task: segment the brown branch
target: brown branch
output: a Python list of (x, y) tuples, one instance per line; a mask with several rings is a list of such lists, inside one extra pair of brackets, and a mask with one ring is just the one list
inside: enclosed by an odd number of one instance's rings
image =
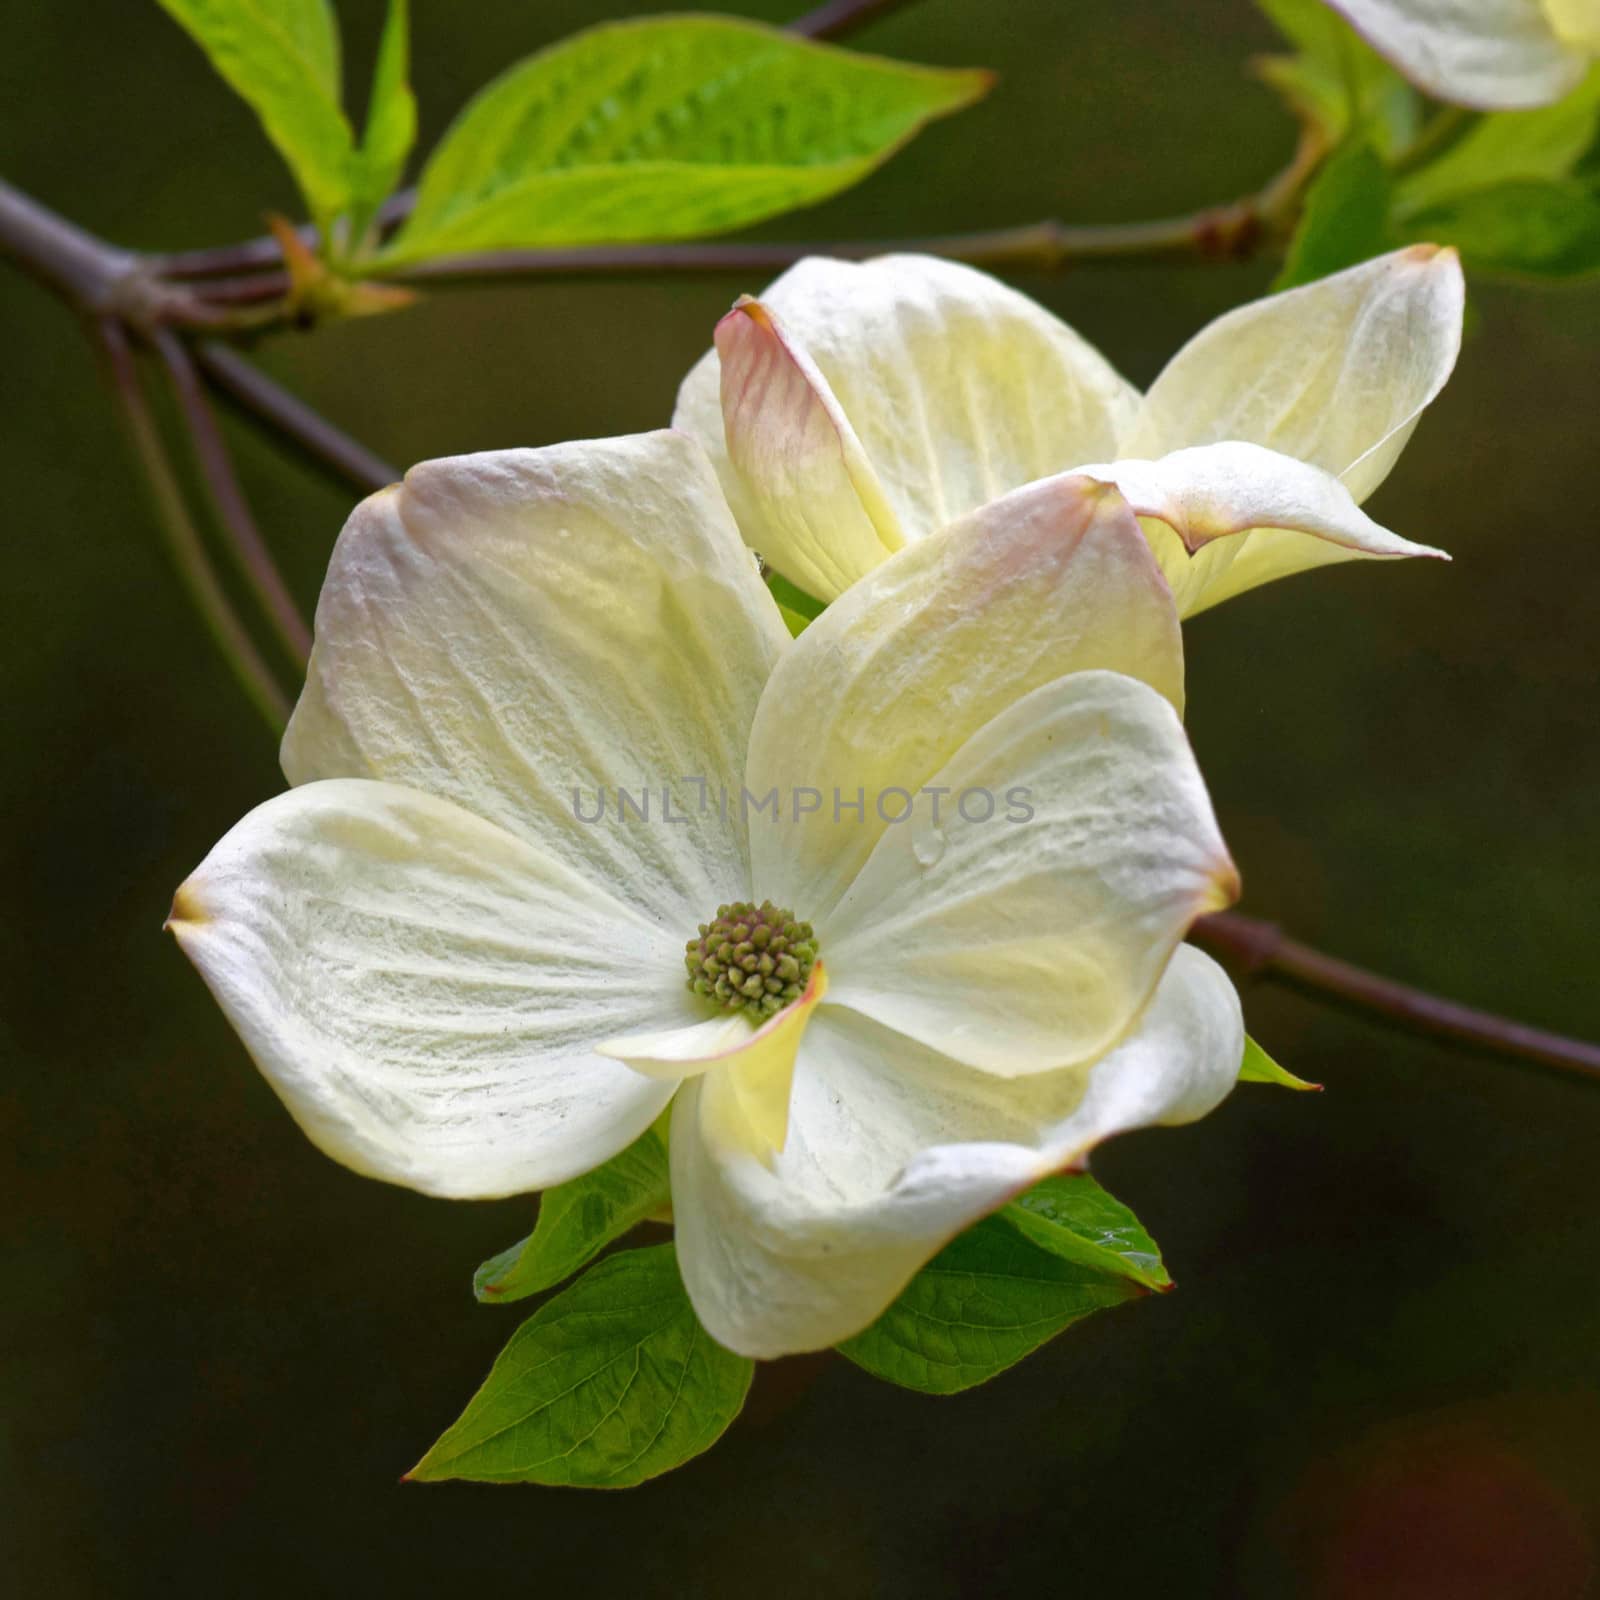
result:
[(812, 39), (835, 39), (844, 37), (878, 18), (903, 8), (916, 0), (831, 0), (787, 25), (786, 31)]
[[(1238, 261), (1256, 254), (1270, 236), (1272, 211), (1267, 201), (1284, 186), (1281, 177), (1261, 193), (1175, 217), (1137, 222), (1071, 225), (1049, 219), (1002, 229), (908, 238), (755, 242), (729, 241), (511, 249), (432, 258), (383, 270), (377, 277), (386, 282), (443, 285), (510, 279), (539, 280), (581, 277), (720, 273), (752, 275), (778, 273), (806, 256), (820, 255), (859, 260), (889, 253), (922, 253), (991, 269), (1058, 271), (1072, 263), (1185, 258), (1207, 261)], [(231, 307), (249, 307), (282, 298), (289, 284), (279, 271), (194, 281), (193, 293), (215, 318)], [(259, 258), (253, 240), (228, 264), (231, 274), (241, 270), (247, 250), (255, 266), (281, 263), (281, 256)]]
[(993, 269), (1058, 270), (1069, 263), (1184, 256), (1206, 259), (1238, 259), (1254, 251), (1262, 235), (1252, 202), (1241, 202), (1180, 217), (1138, 223), (1072, 226), (1049, 220), (1007, 229), (903, 239), (662, 244), (495, 251), (425, 260), (384, 273), (386, 281), (426, 284), (466, 283), (502, 279), (553, 279), (583, 276), (622, 276), (691, 273), (725, 273), (757, 276), (780, 272), (804, 257), (818, 255), (857, 260), (898, 252), (928, 254)]
[(86, 313), (109, 313), (116, 285), (134, 269), (140, 259), (135, 254), (114, 248), (0, 180), (0, 249), (13, 256), (30, 275)]
[(195, 458), (236, 563), (289, 656), (303, 672), (310, 654), (311, 633), (257, 526), (235, 472), (228, 447), (204, 392), (200, 376), (186, 346), (168, 329), (158, 328), (151, 339), (169, 377), (171, 387), (190, 435)]
[(205, 341), (196, 348), (196, 361), (223, 394), (272, 439), (289, 441), (337, 483), (367, 494), (399, 481), (400, 471), (338, 428), (231, 348), (216, 341)]
[[(150, 268), (163, 278), (171, 280), (200, 280), (246, 274), (265, 268), (283, 269), (283, 253), (276, 236), (268, 234), (234, 244), (148, 257)], [(380, 229), (392, 229), (409, 215), (415, 204), (417, 190), (413, 187), (395, 191), (379, 209), (376, 220)], [(312, 225), (304, 224), (294, 230), (308, 249), (315, 253), (320, 247), (320, 232)]]
[(145, 257), (109, 245), (0, 179), (0, 251), (12, 256), (23, 269), (83, 314), (113, 317), (143, 329), (172, 321), (194, 326), (225, 326), (230, 318), (225, 311), (207, 306), (183, 286), (170, 284), (149, 271)]
[(1232, 913), (1222, 913), (1201, 919), (1191, 931), (1192, 941), (1231, 964), (1240, 975), (1274, 978), (1323, 1000), (1332, 999), (1415, 1032), (1460, 1043), (1488, 1053), (1531, 1062), (1600, 1084), (1600, 1046), (1541, 1030), (1439, 997), (1325, 954), (1287, 936), (1273, 923)]
[(133, 451), (141, 465), (174, 566), (220, 650), (253, 703), (273, 727), (281, 732), (287, 720), (290, 705), (237, 615), (217, 577), (188, 508), (140, 384), (136, 365), (122, 325), (113, 317), (100, 317), (93, 322), (99, 346)]
[[(277, 240), (269, 234), (232, 244), (158, 255), (151, 258), (151, 268), (166, 280), (183, 281), (230, 277), (265, 268), (283, 268), (283, 254)], [(319, 233), (313, 226), (307, 225), (297, 230), (308, 245), (315, 250), (319, 242)]]
[(210, 278), (193, 285), (193, 293), (208, 307), (260, 307), (287, 300), (293, 290), (293, 285), (287, 272), (280, 269), (237, 276)]

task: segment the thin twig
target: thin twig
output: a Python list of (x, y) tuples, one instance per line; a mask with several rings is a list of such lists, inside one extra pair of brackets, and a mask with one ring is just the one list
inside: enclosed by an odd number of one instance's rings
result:
[(309, 628), (280, 573), (257, 526), (235, 472), (229, 449), (206, 398), (199, 374), (186, 346), (169, 330), (157, 328), (151, 340), (169, 376), (172, 389), (191, 437), (195, 458), (236, 563), (289, 656), (303, 672), (309, 655), (311, 639)]
[(231, 348), (216, 341), (205, 341), (195, 349), (196, 360), (221, 393), (270, 436), (294, 444), (333, 480), (367, 494), (399, 481), (400, 471), (338, 428)]
[(287, 273), (280, 270), (259, 272), (240, 276), (207, 279), (192, 286), (195, 296), (208, 306), (225, 307), (247, 307), (268, 305), (286, 300), (294, 288)]
[[(283, 253), (276, 236), (268, 234), (239, 243), (147, 257), (150, 270), (168, 280), (198, 280), (250, 273), (263, 268), (283, 268)], [(413, 187), (399, 190), (387, 198), (379, 209), (376, 220), (380, 230), (391, 230), (406, 218), (415, 206), (417, 190)], [(320, 233), (312, 224), (304, 224), (294, 230), (310, 251), (316, 253), (320, 247)]]
[(0, 249), (14, 256), (18, 263), (40, 282), (87, 313), (109, 312), (116, 285), (138, 265), (138, 256), (115, 248), (8, 184), (0, 180)]
[(1442, 998), (1325, 954), (1287, 936), (1273, 923), (1232, 913), (1222, 913), (1201, 919), (1191, 931), (1192, 940), (1215, 955), (1229, 960), (1242, 975), (1270, 977), (1309, 992), (1320, 999), (1333, 998), (1356, 1009), (1428, 1036), (1450, 1039), (1486, 1052), (1531, 1062), (1600, 1084), (1600, 1046), (1541, 1030)]
[[(158, 255), (151, 258), (151, 268), (166, 280), (184, 281), (231, 277), (264, 268), (281, 268), (283, 263), (282, 251), (276, 239), (269, 235), (262, 236), (232, 244)], [(318, 231), (308, 225), (299, 230), (307, 244), (315, 249), (319, 239)]]
[(205, 305), (183, 286), (168, 284), (149, 271), (145, 258), (104, 242), (0, 179), (0, 251), (11, 255), (28, 273), (80, 311), (93, 315), (109, 315), (141, 328), (176, 320), (191, 326), (226, 326), (231, 319), (227, 311)]
[(787, 25), (787, 32), (814, 39), (835, 39), (843, 37), (879, 18), (916, 1), (914, 0), (831, 0)]
[(93, 324), (132, 447), (144, 471), (172, 559), (183, 582), (219, 648), (252, 702), (278, 732), (286, 725), (290, 705), (233, 608), (216, 575), (192, 518), (146, 401), (124, 328), (113, 316), (98, 317)]
[[(153, 258), (149, 264), (160, 277), (175, 280), (224, 278), (282, 265), (282, 253), (276, 240), (269, 234), (236, 244), (174, 253)], [(786, 30), (802, 37), (827, 40), (840, 38), (916, 0), (830, 0), (789, 24)], [(380, 228), (392, 228), (407, 217), (415, 204), (416, 190), (408, 187), (387, 198), (376, 217)], [(320, 244), (318, 231), (309, 224), (296, 231), (313, 252)]]
[[(909, 238), (750, 242), (708, 242), (513, 249), (432, 258), (381, 270), (381, 281), (441, 285), (498, 280), (704, 273), (754, 274), (778, 272), (804, 257), (818, 255), (858, 260), (889, 253), (925, 253), (992, 269), (1056, 271), (1072, 263), (1179, 257), (1217, 261), (1245, 259), (1256, 252), (1266, 236), (1267, 206), (1256, 195), (1176, 217), (1129, 223), (1069, 225), (1052, 219), (1001, 229)], [(194, 294), (215, 311), (280, 299), (288, 288), (286, 277), (271, 272), (195, 281)], [(254, 253), (256, 240), (238, 249)]]
[(1001, 230), (903, 239), (662, 244), (497, 251), (424, 260), (385, 272), (387, 281), (436, 284), (465, 283), (506, 278), (530, 279), (689, 273), (767, 274), (780, 271), (805, 257), (820, 255), (859, 260), (890, 253), (924, 253), (983, 267), (1051, 271), (1073, 262), (1185, 256), (1234, 259), (1253, 250), (1259, 237), (1248, 202), (1241, 203), (1174, 218), (1127, 224), (1068, 226), (1052, 220)]

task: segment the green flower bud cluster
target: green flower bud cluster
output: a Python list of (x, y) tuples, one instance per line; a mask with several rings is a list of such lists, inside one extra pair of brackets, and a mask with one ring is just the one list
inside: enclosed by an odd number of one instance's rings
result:
[(812, 927), (766, 901), (759, 908), (748, 902), (721, 905), (714, 920), (699, 926), (699, 936), (687, 942), (685, 959), (690, 989), (727, 1011), (746, 1009), (759, 1019), (768, 1019), (803, 995), (818, 952)]

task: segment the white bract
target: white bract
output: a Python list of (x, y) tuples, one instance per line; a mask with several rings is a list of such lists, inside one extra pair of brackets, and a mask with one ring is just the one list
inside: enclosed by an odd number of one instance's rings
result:
[(1441, 100), (1489, 109), (1530, 108), (1558, 101), (1577, 87), (1600, 51), (1600, 0), (1327, 0), (1389, 61), (1423, 90)]
[[(646, 1130), (669, 1103), (673, 1203), (684, 1282), (707, 1329), (730, 1348), (759, 1357), (830, 1345), (871, 1323), (923, 1262), (960, 1229), (1118, 1130), (1198, 1118), (1235, 1082), (1244, 1043), (1237, 996), (1215, 963), (1180, 941), (1194, 916), (1230, 901), (1237, 882), (1181, 726), (1182, 644), (1170, 593), (1126, 504), (1114, 489), (1077, 477), (1031, 486), (885, 561), (792, 643), (698, 446), (679, 432), (428, 462), (356, 510), (338, 542), (319, 607), (310, 677), (283, 744), (291, 789), (240, 821), (178, 892), (170, 924), (276, 1091), (319, 1147), (354, 1170), (444, 1197), (496, 1196), (555, 1185), (603, 1162)], [(818, 949), (800, 996), (761, 1024), (690, 992), (684, 946), (724, 903), (767, 900), (813, 925)]]
[(893, 256), (858, 264), (819, 258), (800, 261), (757, 300), (743, 300), (718, 326), (715, 346), (682, 384), (674, 424), (694, 434), (712, 457), (748, 542), (780, 573), (809, 594), (829, 602), (889, 556), (1016, 487), (1070, 470), (1115, 483), (1136, 509), (1184, 616), (1287, 573), (1342, 560), (1442, 554), (1387, 532), (1358, 508), (1388, 473), (1420, 415), (1445, 382), (1459, 350), (1464, 285), (1454, 253), (1419, 245), (1227, 313), (1190, 340), (1142, 397), (1084, 340), (1034, 302), (975, 269), (923, 256)]

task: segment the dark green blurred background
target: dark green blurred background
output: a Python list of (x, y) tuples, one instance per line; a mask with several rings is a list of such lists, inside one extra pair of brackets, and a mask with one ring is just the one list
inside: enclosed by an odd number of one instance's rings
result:
[[(173, 887), (238, 815), (281, 785), (271, 744), (180, 596), (71, 316), (15, 273), (0, 268), (0, 480), (4, 485), (4, 917), (0, 1191), (4, 1196), (0, 1568), (16, 1595), (123, 1596), (466, 1592), (745, 1596), (1115, 1595), (1560, 1600), (1587, 1592), (1600, 1535), (1600, 1091), (1415, 1041), (1265, 988), (1246, 995), (1253, 1032), (1323, 1097), (1248, 1087), (1199, 1127), (1134, 1136), (1101, 1154), (1096, 1169), (1162, 1239), (1181, 1292), (1102, 1315), (984, 1390), (940, 1401), (885, 1388), (836, 1358), (764, 1368), (746, 1416), (711, 1455), (655, 1485), (617, 1495), (396, 1483), (472, 1391), (517, 1316), (473, 1304), (470, 1269), (527, 1229), (532, 1201), (451, 1206), (350, 1176), (297, 1133), (160, 927)], [(1597, 824), (1595, 399), (1600, 290), (1547, 294), (1473, 284), (1473, 328), (1458, 372), (1372, 509), (1398, 531), (1453, 550), (1456, 565), (1348, 566), (1254, 592), (1190, 626), (1190, 723), (1254, 910), (1345, 956), (1555, 1028), (1594, 1036)], [(1001, 69), (989, 103), (933, 130), (861, 190), (773, 233), (876, 234), (1157, 215), (1243, 192), (1287, 155), (1292, 129), (1243, 64), (1272, 40), (1245, 0), (929, 0), (859, 40), (905, 58)], [(649, 428), (667, 420), (675, 386), (742, 280), (448, 291), (409, 313), (272, 341), (262, 361), (392, 460)], [(110, 239), (151, 249), (197, 246), (257, 233), (264, 207), (293, 208), (288, 181), (249, 118), (152, 2), (6, 0), (0, 55), (0, 171)], [(1093, 270), (1019, 281), (1145, 383), (1188, 333), (1267, 283), (1266, 265)], [(583, 23), (646, 8), (572, 0), (415, 0), (425, 139), (500, 66)], [(235, 442), (264, 526), (308, 605), (350, 499), (245, 433)], [(351, 81), (365, 82), (378, 0), (344, 0)], [(744, 12), (784, 18), (779, 0), (745, 0)]]

